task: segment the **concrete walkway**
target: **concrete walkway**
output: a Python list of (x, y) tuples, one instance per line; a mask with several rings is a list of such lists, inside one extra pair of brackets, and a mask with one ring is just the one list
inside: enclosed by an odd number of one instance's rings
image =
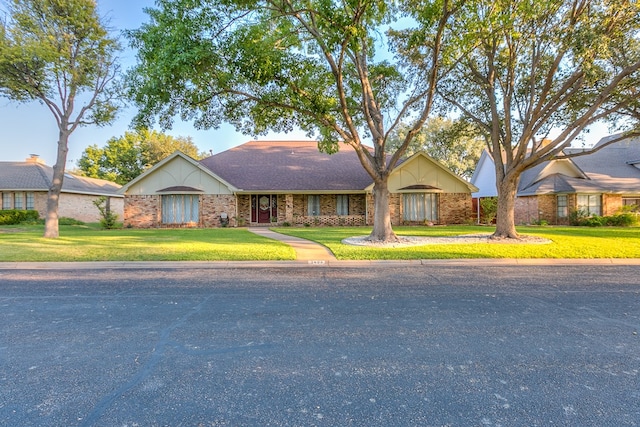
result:
[(296, 260), (301, 261), (306, 261), (311, 264), (316, 263), (323, 264), (329, 261), (335, 261), (337, 260), (330, 250), (326, 247), (315, 242), (300, 238), (286, 235), (275, 232), (267, 228), (255, 227), (251, 227), (247, 230), (253, 233), (267, 238), (280, 241), (289, 245), (296, 251)]

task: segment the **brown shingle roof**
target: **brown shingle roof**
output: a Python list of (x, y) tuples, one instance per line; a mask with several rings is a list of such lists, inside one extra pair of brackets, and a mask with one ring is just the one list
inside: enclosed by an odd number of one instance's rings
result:
[(200, 163), (231, 184), (244, 191), (337, 191), (361, 191), (371, 184), (372, 180), (361, 165), (354, 149), (345, 144), (341, 144), (339, 152), (331, 155), (318, 152), (317, 142), (309, 141), (252, 141), (204, 159)]

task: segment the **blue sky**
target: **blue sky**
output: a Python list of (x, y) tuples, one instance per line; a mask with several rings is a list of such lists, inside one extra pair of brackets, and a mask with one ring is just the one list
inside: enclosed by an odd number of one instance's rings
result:
[[(0, 144), (2, 148), (1, 161), (21, 161), (33, 154), (38, 154), (49, 165), (55, 164), (56, 156), (58, 130), (52, 115), (45, 106), (35, 102), (27, 104), (12, 103), (0, 97)], [(133, 108), (121, 112), (118, 118), (113, 124), (103, 127), (90, 126), (78, 129), (70, 136), (67, 169), (75, 168), (77, 162), (85, 148), (91, 145), (103, 146), (110, 138), (122, 136), (129, 128), (134, 112)], [(220, 152), (253, 139), (250, 135), (244, 135), (235, 131), (232, 126), (224, 125), (220, 129), (196, 130), (192, 124), (176, 120), (172, 129), (165, 132), (175, 136), (190, 136), (201, 151), (208, 151)], [(155, 6), (154, 0), (97, 0), (101, 15), (107, 17), (115, 31), (138, 28), (142, 23), (148, 21), (148, 17), (142, 9)], [(288, 134), (272, 134), (259, 138), (264, 140), (271, 139), (304, 139), (305, 135), (301, 131)], [(127, 49), (121, 56), (122, 69), (127, 69), (135, 62), (135, 53)], [(595, 130), (588, 137), (587, 146), (595, 143), (607, 132)], [(580, 145), (577, 140), (573, 145)]]
[[(53, 116), (45, 106), (36, 102), (21, 105), (0, 97), (0, 138), (2, 150), (0, 161), (22, 161), (32, 154), (37, 154), (51, 166), (55, 163), (56, 157), (58, 130)], [(134, 114), (133, 108), (121, 112), (118, 118), (113, 124), (103, 127), (90, 126), (77, 129), (70, 137), (67, 168), (74, 168), (84, 149), (93, 144), (103, 146), (110, 138), (121, 136), (128, 130)], [(176, 121), (172, 129), (165, 132), (175, 136), (191, 136), (195, 144), (203, 151), (219, 152), (253, 139), (250, 135), (244, 135), (235, 131), (232, 126), (227, 125), (220, 128), (203, 131), (195, 129), (191, 123)], [(143, 11), (143, 7), (154, 7), (154, 0), (98, 0), (100, 14), (110, 19), (110, 25), (117, 31), (137, 28), (149, 19)], [(121, 54), (122, 69), (127, 69), (135, 62), (134, 52), (127, 50)], [(286, 135), (271, 134), (260, 139), (303, 139), (305, 134), (299, 132)]]

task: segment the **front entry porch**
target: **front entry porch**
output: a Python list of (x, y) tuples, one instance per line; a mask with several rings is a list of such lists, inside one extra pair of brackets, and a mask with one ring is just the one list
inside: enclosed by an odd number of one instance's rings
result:
[(255, 194), (251, 196), (251, 218), (250, 220), (252, 224), (267, 225), (277, 222), (278, 218), (278, 199), (277, 195), (263, 194)]

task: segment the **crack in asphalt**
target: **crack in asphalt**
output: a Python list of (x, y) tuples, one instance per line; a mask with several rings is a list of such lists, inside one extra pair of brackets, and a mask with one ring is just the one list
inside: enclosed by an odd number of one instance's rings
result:
[(182, 326), (194, 315), (200, 312), (204, 306), (212, 297), (207, 297), (183, 316), (162, 330), (158, 341), (152, 350), (151, 355), (147, 361), (137, 373), (126, 382), (112, 392), (105, 396), (97, 403), (93, 409), (81, 422), (80, 427), (88, 427), (94, 425), (111, 406), (116, 399), (136, 387), (153, 374), (165, 355), (168, 349), (174, 349), (184, 354), (197, 355), (205, 355), (222, 354), (259, 348), (272, 347), (268, 344), (258, 344), (250, 343), (246, 345), (234, 347), (217, 349), (197, 350), (189, 349), (183, 344), (171, 339), (171, 333)]

